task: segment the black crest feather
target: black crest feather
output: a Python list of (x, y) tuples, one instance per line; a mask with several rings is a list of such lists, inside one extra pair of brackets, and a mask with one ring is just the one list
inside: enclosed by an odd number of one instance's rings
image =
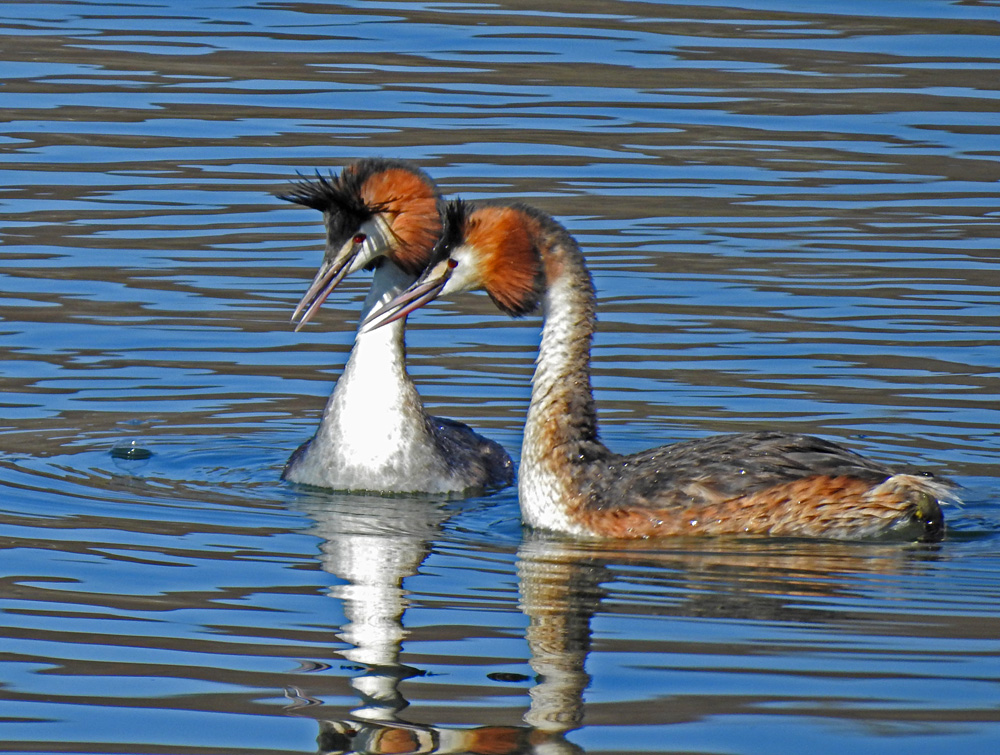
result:
[(325, 176), (316, 170), (315, 178), (302, 178), (292, 183), (291, 188), (275, 195), (280, 199), (311, 208), (327, 214), (334, 235), (349, 235), (375, 215), (386, 210), (385, 203), (366, 202), (362, 196), (362, 187), (372, 175), (394, 169), (400, 169), (422, 176), (422, 171), (403, 161), (383, 158), (366, 158), (347, 166), (338, 174), (331, 173)]
[(470, 213), (475, 209), (475, 205), (461, 199), (455, 199), (448, 202), (444, 210), (442, 234), (432, 254), (432, 261), (438, 261), (448, 256), (452, 250), (462, 242), (465, 236), (467, 219)]

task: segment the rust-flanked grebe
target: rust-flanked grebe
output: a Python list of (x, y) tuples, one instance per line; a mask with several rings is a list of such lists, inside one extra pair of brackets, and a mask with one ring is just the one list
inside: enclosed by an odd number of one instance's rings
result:
[(526, 205), (478, 206), (457, 201), (448, 205), (445, 230), (427, 270), (408, 290), (368, 317), (361, 330), (374, 330), (441, 295), (483, 288), (501, 310), (517, 317), (542, 306), (545, 318), (523, 441), (519, 477), (520, 504), (525, 524), (578, 536), (633, 538), (695, 534), (747, 533), (851, 539), (887, 535), (933, 540), (941, 537), (944, 525), (939, 499), (950, 497), (950, 484), (919, 474), (901, 474), (832, 442), (809, 436), (768, 431), (717, 436), (665, 446), (628, 456), (613, 453), (600, 442), (590, 376), (590, 348), (595, 325), (596, 296), (583, 256), (571, 235), (548, 215)]
[[(327, 404), (316, 435), (296, 450), (286, 464), (282, 477), (293, 482), (341, 490), (393, 493), (461, 493), (509, 485), (514, 481), (514, 466), (504, 448), (461, 423), (428, 415), (405, 366), (404, 319), (383, 331), (357, 333), (352, 352)], [(366, 159), (345, 167), (340, 175), (301, 181), (280, 198), (322, 211), (326, 228), (326, 250), (319, 271), (293, 314), (297, 330), (307, 323), (346, 274), (367, 266), (375, 266), (373, 281), (361, 317), (408, 287), (428, 261), (441, 229), (441, 199), (429, 176), (402, 161)]]

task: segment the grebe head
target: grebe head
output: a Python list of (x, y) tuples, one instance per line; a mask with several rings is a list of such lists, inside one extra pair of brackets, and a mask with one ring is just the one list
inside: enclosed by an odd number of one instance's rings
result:
[(517, 318), (538, 309), (545, 282), (540, 248), (543, 238), (539, 212), (525, 205), (480, 205), (454, 200), (446, 206), (444, 229), (428, 266), (417, 281), (387, 304), (370, 314), (363, 324), (363, 330), (372, 330), (399, 319), (438, 297), (474, 290), (485, 290), (500, 310)]
[(291, 315), (297, 331), (314, 316), (324, 301), (348, 273), (375, 264), (384, 256), (405, 271), (415, 275), (426, 267), (441, 230), (441, 200), (436, 186), (424, 172), (402, 160), (366, 159), (347, 165), (339, 175), (322, 176), (317, 172), (316, 179), (296, 182), (289, 192), (277, 196), (282, 199), (321, 211), (324, 215), (327, 237), (323, 261), (310, 286)]

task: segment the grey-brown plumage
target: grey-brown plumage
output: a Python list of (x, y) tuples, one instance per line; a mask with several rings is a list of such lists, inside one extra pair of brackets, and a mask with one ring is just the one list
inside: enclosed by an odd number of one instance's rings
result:
[(640, 498), (664, 506), (683, 506), (700, 497), (713, 501), (750, 495), (759, 490), (785, 484), (809, 476), (852, 477), (877, 485), (894, 473), (884, 465), (870, 460), (844, 447), (818, 437), (769, 431), (720, 435), (658, 447), (628, 456), (610, 456), (597, 465), (591, 486), (593, 497), (614, 506), (616, 502)]

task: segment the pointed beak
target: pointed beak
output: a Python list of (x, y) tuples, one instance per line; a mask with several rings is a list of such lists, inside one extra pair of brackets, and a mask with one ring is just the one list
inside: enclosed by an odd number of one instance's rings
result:
[(295, 328), (296, 332), (312, 319), (323, 303), (330, 294), (344, 278), (351, 267), (351, 263), (357, 254), (359, 248), (355, 248), (353, 252), (335, 261), (324, 261), (315, 276), (311, 284), (296, 307), (291, 318), (292, 323), (298, 321)]
[(361, 324), (360, 332), (368, 332), (403, 318), (410, 313), (438, 297), (444, 288), (454, 269), (449, 259), (431, 268), (408, 288), (385, 304), (371, 312)]

